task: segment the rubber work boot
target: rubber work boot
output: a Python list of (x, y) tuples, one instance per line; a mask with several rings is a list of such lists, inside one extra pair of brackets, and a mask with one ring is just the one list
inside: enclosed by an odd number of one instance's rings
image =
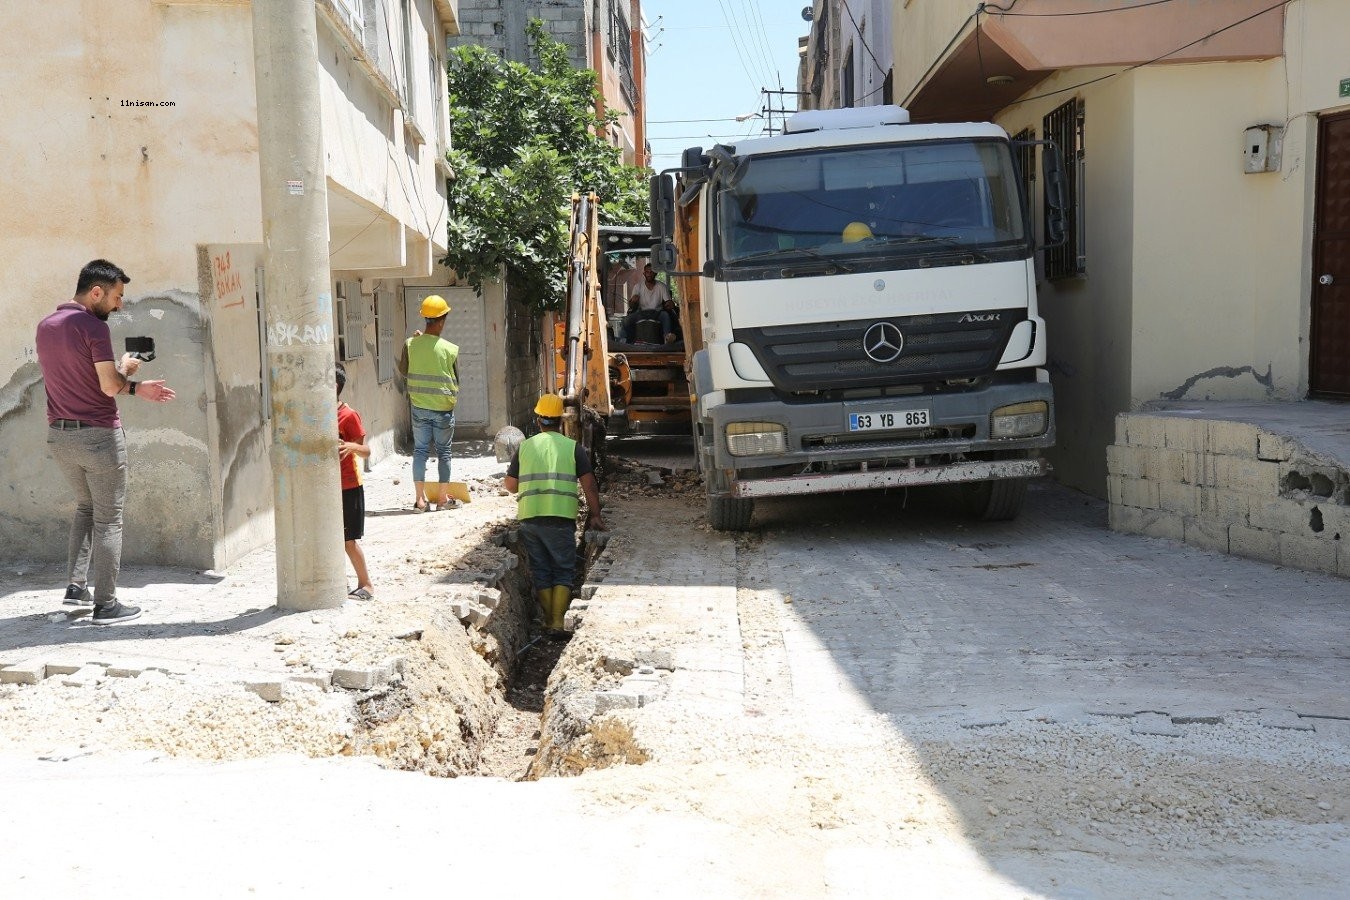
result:
[(552, 607), (553, 599), (553, 592), (552, 588), (536, 591), (536, 596), (540, 606), (541, 612), (541, 622), (544, 630), (547, 631), (551, 630), (551, 623), (553, 619)]
[(553, 615), (550, 621), (550, 628), (559, 633), (565, 632), (565, 615), (570, 605), (571, 595), (571, 588), (567, 585), (559, 585), (552, 588), (553, 597), (552, 606)]

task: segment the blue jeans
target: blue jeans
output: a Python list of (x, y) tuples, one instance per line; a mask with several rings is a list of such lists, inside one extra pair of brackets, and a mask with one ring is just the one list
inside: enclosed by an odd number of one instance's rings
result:
[(119, 428), (86, 427), (65, 429), (50, 426), (47, 433), (48, 449), (70, 484), (76, 507), (68, 539), (68, 582), (89, 584), (95, 604), (109, 603), (114, 599), (122, 551), (123, 509), (127, 488), (127, 452), (124, 431)]
[(425, 482), (430, 445), (434, 442), (437, 448), (439, 482), (443, 484), (450, 480), (451, 464), (451, 445), (455, 422), (454, 412), (424, 409), (414, 405), (410, 407), (414, 443), (413, 464), (413, 478), (415, 482)]
[(635, 342), (636, 325), (639, 320), (646, 319), (656, 320), (660, 322), (662, 331), (662, 339), (668, 334), (673, 332), (673, 320), (671, 314), (663, 309), (660, 310), (635, 310), (624, 317), (622, 328), (624, 342), (630, 344)]

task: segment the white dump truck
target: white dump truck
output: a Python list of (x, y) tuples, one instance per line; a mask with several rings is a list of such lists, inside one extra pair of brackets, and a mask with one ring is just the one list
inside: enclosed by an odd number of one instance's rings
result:
[[(904, 108), (880, 106), (797, 113), (777, 135), (685, 152), (682, 166), (652, 178), (653, 262), (679, 284), (696, 454), (705, 481), (710, 525), (728, 531), (749, 526), (755, 498), (922, 485), (956, 484), (965, 509), (981, 519), (1010, 519), (1019, 512), (1028, 480), (1048, 471), (1040, 452), (1054, 442), (1053, 395), (1047, 372), (1046, 328), (1037, 310), (1034, 227), (1012, 141), (1003, 129), (990, 123), (911, 124)], [(1057, 152), (1050, 145), (1043, 154), (1047, 242), (1063, 240), (1064, 180)]]

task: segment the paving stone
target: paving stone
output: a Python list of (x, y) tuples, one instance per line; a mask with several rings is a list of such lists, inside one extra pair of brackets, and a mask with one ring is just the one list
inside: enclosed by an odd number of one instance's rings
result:
[(1137, 734), (1167, 736), (1174, 737), (1181, 736), (1182, 732), (1173, 721), (1169, 715), (1155, 712), (1147, 712), (1135, 715), (1131, 721), (1131, 732)]
[(270, 703), (280, 702), (282, 698), (282, 681), (271, 679), (244, 682), (245, 689), (256, 694), (264, 700)]
[(38, 684), (47, 677), (46, 664), (46, 659), (34, 659), (14, 663), (0, 670), (0, 684)]
[(390, 681), (391, 673), (382, 666), (370, 666), (368, 667), (341, 667), (334, 669), (331, 676), (333, 685), (344, 689), (361, 691), (372, 690), (385, 685)]
[(1223, 723), (1224, 717), (1218, 713), (1205, 711), (1192, 711), (1173, 714), (1170, 719), (1174, 724), (1183, 725), (1199, 724), (1204, 725), (1218, 725)]
[(316, 672), (314, 673), (304, 673), (289, 676), (288, 680), (295, 683), (308, 685), (320, 688), (326, 692), (332, 687), (332, 677), (330, 673)]
[(994, 714), (977, 714), (965, 718), (959, 723), (961, 728), (968, 729), (978, 729), (1002, 726), (1008, 724), (1008, 717)]
[(643, 705), (643, 695), (638, 692), (621, 688), (619, 689), (596, 692), (595, 697), (595, 715), (600, 716), (617, 709), (636, 709)]
[(107, 667), (92, 665), (82, 667), (75, 672), (61, 676), (61, 683), (68, 686), (83, 687), (99, 682), (107, 677)]
[(1315, 728), (1311, 721), (1301, 718), (1295, 711), (1286, 709), (1262, 709), (1260, 713), (1260, 722), (1263, 727), (1276, 729), (1306, 731), (1314, 731)]

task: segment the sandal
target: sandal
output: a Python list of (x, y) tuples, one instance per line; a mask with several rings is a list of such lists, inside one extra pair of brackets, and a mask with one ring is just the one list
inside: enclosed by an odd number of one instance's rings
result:
[(415, 513), (423, 513), (428, 511), (431, 505), (425, 500), (419, 503), (415, 502), (412, 508)]
[(363, 587), (359, 587), (348, 593), (348, 598), (359, 600), (373, 600), (374, 596), (371, 591)]

